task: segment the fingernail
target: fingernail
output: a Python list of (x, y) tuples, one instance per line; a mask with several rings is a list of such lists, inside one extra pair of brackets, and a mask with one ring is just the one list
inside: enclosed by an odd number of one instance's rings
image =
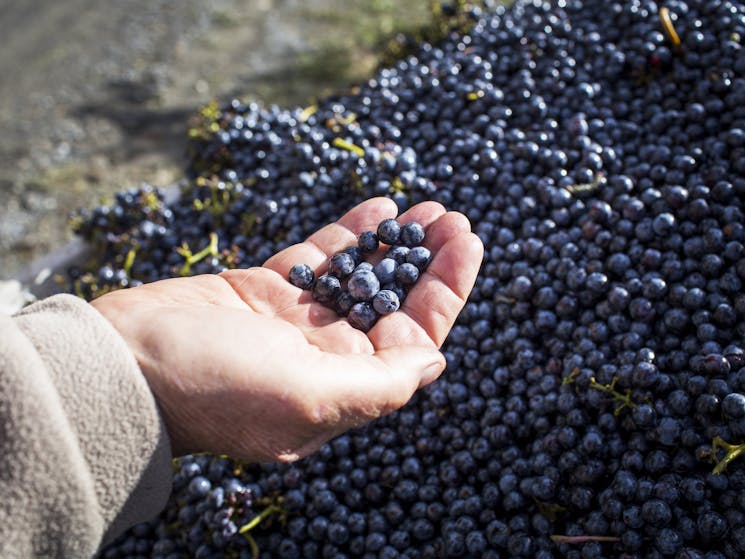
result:
[(432, 382), (437, 379), (444, 369), (444, 365), (442, 360), (438, 360), (425, 368), (422, 374), (421, 381), (421, 387)]

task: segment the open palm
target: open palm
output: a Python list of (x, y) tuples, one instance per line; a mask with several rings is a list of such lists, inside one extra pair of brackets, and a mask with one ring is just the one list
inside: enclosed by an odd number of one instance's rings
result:
[(359, 204), (338, 221), (270, 258), (263, 266), (211, 275), (166, 280), (103, 296), (92, 303), (114, 324), (132, 348), (164, 415), (175, 453), (202, 451), (220, 452), (248, 460), (293, 460), (306, 455), (337, 434), (405, 405), (415, 390), (436, 378), (444, 369), (444, 359), (439, 350), (473, 285), (484, 252), (480, 239), (471, 233), (468, 219), (433, 202), (418, 204), (397, 218), (400, 222), (417, 221), (427, 229), (425, 244), (433, 253), (432, 263), (405, 300), (400, 311), (381, 318), (366, 335), (287, 281), (287, 273), (294, 264), (305, 263), (322, 273), (329, 256), (354, 243), (360, 232), (375, 229), (381, 220), (397, 215), (394, 202), (378, 197)]

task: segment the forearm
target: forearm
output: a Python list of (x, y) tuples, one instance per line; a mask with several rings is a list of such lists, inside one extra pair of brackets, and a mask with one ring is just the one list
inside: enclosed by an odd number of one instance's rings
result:
[(0, 557), (35, 556), (87, 557), (93, 555), (102, 542), (135, 523), (155, 515), (166, 503), (170, 487), (170, 445), (154, 399), (127, 345), (112, 326), (93, 307), (72, 296), (56, 296), (31, 306), (15, 317), (0, 317), (0, 460)]

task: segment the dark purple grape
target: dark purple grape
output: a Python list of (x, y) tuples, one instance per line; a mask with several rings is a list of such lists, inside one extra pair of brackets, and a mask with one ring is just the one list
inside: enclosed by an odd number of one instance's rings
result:
[(296, 264), (290, 269), (289, 276), (289, 281), (294, 285), (304, 290), (310, 290), (313, 286), (315, 276), (313, 271), (307, 264)]
[(398, 295), (393, 291), (385, 289), (380, 289), (373, 298), (372, 303), (373, 307), (378, 314), (385, 315), (392, 313), (399, 309), (400, 303)]
[(422, 272), (427, 268), (431, 259), (431, 252), (425, 247), (417, 246), (412, 248), (406, 256), (406, 262), (415, 265), (419, 271)]
[(394, 218), (390, 218), (382, 221), (379, 225), (377, 231), (377, 236), (380, 242), (389, 245), (395, 245), (399, 243), (401, 228), (400, 224)]
[(350, 325), (364, 332), (368, 332), (375, 324), (379, 316), (370, 303), (362, 301), (354, 304), (349, 311), (347, 318)]
[(419, 278), (419, 270), (414, 264), (406, 263), (399, 265), (395, 272), (395, 281), (405, 287), (409, 287), (415, 284)]
[(333, 301), (340, 292), (341, 290), (341, 285), (337, 277), (329, 275), (321, 275), (316, 281), (313, 287), (313, 298), (317, 301), (324, 303)]
[(387, 251), (385, 257), (394, 259), (399, 265), (407, 261), (408, 254), (411, 250), (409, 248), (401, 245), (393, 246)]
[(364, 254), (369, 254), (373, 253), (378, 249), (379, 243), (378, 238), (375, 232), (369, 231), (365, 231), (359, 235), (358, 240), (358, 244), (360, 251)]
[(340, 279), (343, 279), (350, 275), (355, 269), (356, 264), (352, 256), (345, 252), (341, 252), (332, 256), (329, 260), (327, 273)]
[[(399, 240), (396, 241), (407, 247), (415, 247), (421, 245), (425, 237), (425, 233), (423, 228), (418, 222), (408, 222), (401, 227), (400, 231)], [(391, 245), (396, 243), (387, 243)]]
[(347, 284), (347, 288), (352, 297), (357, 301), (370, 301), (380, 289), (380, 283), (375, 274), (371, 271), (361, 271), (351, 275)]
[(385, 257), (379, 263), (374, 266), (373, 271), (381, 284), (388, 284), (394, 282), (398, 265), (394, 259)]

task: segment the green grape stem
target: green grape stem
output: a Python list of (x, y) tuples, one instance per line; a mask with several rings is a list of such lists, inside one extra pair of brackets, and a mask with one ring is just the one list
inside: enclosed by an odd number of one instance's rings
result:
[(609, 394), (616, 400), (620, 402), (613, 412), (617, 416), (624, 407), (636, 408), (637, 404), (631, 400), (630, 389), (627, 389), (625, 393), (621, 393), (616, 390), (615, 387), (617, 381), (617, 377), (613, 378), (610, 384), (603, 385), (596, 381), (595, 377), (591, 377), (590, 382), (590, 388), (591, 388), (605, 392)]
[(304, 108), (299, 117), (300, 122), (305, 122), (314, 114), (318, 111), (318, 105), (314, 104)]
[(573, 383), (576, 379), (580, 372), (579, 368), (574, 368), (569, 374), (562, 379), (562, 386), (565, 386)]
[(270, 505), (261, 512), (247, 523), (239, 528), (238, 533), (248, 535), (248, 533), (261, 523), (263, 520), (274, 514), (281, 513), (282, 509), (275, 505)]
[(251, 551), (251, 555), (252, 559), (258, 559), (260, 554), (258, 546), (254, 538), (249, 534), (245, 532), (244, 536), (247, 540)]
[(395, 177), (391, 182), (391, 185), (388, 191), (392, 194), (398, 194), (407, 193), (408, 189), (404, 184), (399, 177)]
[(341, 138), (335, 138), (332, 143), (333, 146), (337, 148), (346, 150), (356, 154), (359, 157), (364, 157), (365, 153), (364, 149), (357, 145), (347, 141)]
[[(713, 440), (712, 445), (712, 458), (716, 463), (716, 464), (712, 472), (717, 475), (722, 474), (729, 464), (741, 455), (745, 454), (745, 443), (737, 445), (731, 444), (723, 440), (720, 436), (716, 436)], [(720, 460), (716, 459), (718, 449), (721, 449), (725, 451), (724, 457)]]
[(566, 189), (572, 194), (580, 194), (584, 193), (593, 192), (605, 183), (605, 178), (602, 173), (598, 173), (593, 179), (593, 181), (589, 183), (577, 183), (567, 186)]
[(189, 275), (191, 271), (191, 265), (197, 263), (209, 255), (216, 256), (218, 255), (218, 238), (217, 233), (213, 232), (210, 235), (210, 240), (209, 245), (202, 250), (195, 254), (192, 254), (187, 244), (178, 249), (176, 249), (179, 254), (183, 256), (186, 260), (179, 272), (181, 276)]
[(545, 503), (535, 499), (534, 500), (539, 513), (546, 518), (552, 522), (555, 522), (560, 514), (567, 512), (566, 508), (558, 504), (554, 503)]
[[(593, 389), (601, 391), (611, 395), (613, 399), (619, 402), (614, 411), (614, 415), (618, 416), (623, 407), (636, 408), (637, 404), (631, 399), (631, 391), (629, 388), (623, 393), (616, 390), (617, 377), (613, 377), (612, 381), (608, 384), (600, 384), (595, 377), (591, 377), (589, 387)], [(579, 368), (575, 368), (566, 376), (562, 380), (562, 386), (568, 385), (574, 383), (580, 372)]]
[(134, 263), (136, 256), (136, 248), (131, 248), (128, 252), (125, 261), (123, 265), (123, 269), (129, 278), (131, 276), (131, 269)]

